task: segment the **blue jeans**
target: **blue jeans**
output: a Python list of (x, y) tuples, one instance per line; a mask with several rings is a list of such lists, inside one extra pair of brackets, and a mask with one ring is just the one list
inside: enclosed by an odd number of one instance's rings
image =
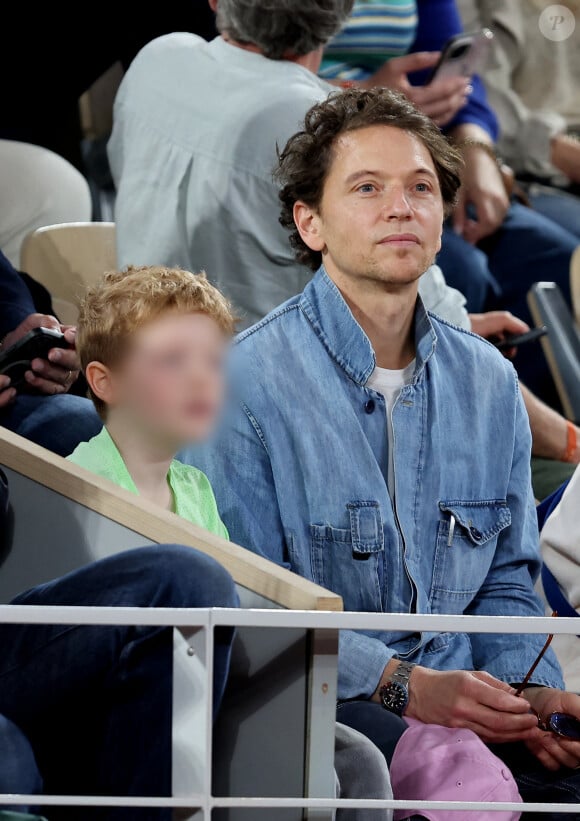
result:
[[(493, 752), (505, 762), (514, 776), (524, 802), (580, 803), (580, 771), (563, 768), (555, 772), (547, 770), (527, 749), (523, 743), (514, 743), (502, 745), (491, 745)], [(530, 821), (578, 821), (580, 814), (580, 808), (578, 813), (569, 814), (557, 813), (527, 813), (522, 816)]]
[(352, 700), (338, 703), (336, 721), (361, 733), (371, 740), (384, 755), (387, 765), (390, 765), (396, 746), (408, 726), (404, 719), (384, 709), (380, 704), (367, 700)]
[(91, 401), (85, 398), (68, 394), (61, 394), (53, 396), (24, 394), (17, 396), (14, 402), (7, 408), (0, 410), (0, 425), (62, 456), (68, 456), (81, 442), (86, 441), (99, 433), (102, 427), (102, 421), (97, 414)]
[[(8, 793), (35, 794), (40, 792), (42, 788), (42, 782), (30, 744), (19, 729), (5, 717), (0, 715), (0, 793)], [(28, 812), (30, 808), (25, 806), (19, 807), (5, 807), (14, 811)]]
[(552, 220), (570, 233), (576, 235), (580, 244), (580, 197), (570, 193), (546, 186), (532, 186), (528, 192), (529, 198), (535, 210)]
[[(171, 628), (46, 625), (0, 625), (0, 711), (24, 732), (33, 749), (47, 794), (170, 795), (171, 785), (172, 639)], [(14, 604), (162, 607), (185, 607), (238, 606), (238, 599), (233, 580), (219, 564), (192, 548), (172, 545), (135, 549), (104, 559), (18, 596)], [(170, 821), (170, 809), (83, 809), (82, 817), (91, 821)], [(233, 629), (215, 630), (214, 700), (217, 711), (226, 684)], [(50, 812), (51, 821), (79, 818), (78, 810), (55, 809)]]
[[(527, 303), (527, 294), (533, 283), (540, 281), (554, 281), (560, 286), (567, 304), (571, 304), (570, 275), (570, 257), (580, 242), (578, 237), (535, 210), (513, 203), (510, 208), (501, 228), (476, 248), (456, 235), (447, 223), (444, 229), (442, 249), (437, 258), (448, 283), (466, 295), (468, 312), (478, 313), (485, 310), (502, 309), (508, 310), (533, 326), (533, 322)], [(513, 362), (522, 381), (535, 393), (549, 403), (559, 406), (556, 390), (539, 342), (522, 346)]]

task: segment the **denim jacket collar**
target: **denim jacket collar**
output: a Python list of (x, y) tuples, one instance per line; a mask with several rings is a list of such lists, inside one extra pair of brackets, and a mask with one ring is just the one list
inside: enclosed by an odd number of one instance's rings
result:
[[(360, 385), (365, 385), (376, 367), (375, 354), (369, 338), (356, 320), (336, 285), (331, 279), (322, 265), (317, 273), (306, 287), (300, 299), (300, 306), (329, 354), (351, 379)], [(437, 337), (431, 321), (420, 297), (418, 297), (415, 315), (415, 334), (416, 364), (413, 383), (418, 381), (427, 362), (435, 351)]]

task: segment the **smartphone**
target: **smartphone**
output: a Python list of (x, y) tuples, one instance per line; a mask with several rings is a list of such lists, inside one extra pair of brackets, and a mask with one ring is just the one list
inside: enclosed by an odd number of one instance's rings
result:
[(439, 60), (427, 82), (431, 82), (435, 79), (443, 79), (453, 77), (463, 77), (468, 78), (482, 70), (485, 66), (489, 57), (494, 35), (488, 27), (476, 32), (459, 34), (451, 38), (444, 46)]
[(11, 380), (10, 386), (19, 389), (23, 392), (28, 389), (32, 390), (25, 379), (25, 372), (31, 369), (31, 361), (37, 358), (47, 359), (49, 351), (54, 348), (69, 348), (70, 346), (61, 332), (45, 328), (35, 328), (13, 345), (0, 353), (0, 374), (9, 376)]
[(541, 326), (520, 335), (509, 336), (501, 340), (493, 341), (493, 344), (500, 350), (508, 350), (535, 341), (539, 339), (548, 333), (548, 330), (546, 326)]

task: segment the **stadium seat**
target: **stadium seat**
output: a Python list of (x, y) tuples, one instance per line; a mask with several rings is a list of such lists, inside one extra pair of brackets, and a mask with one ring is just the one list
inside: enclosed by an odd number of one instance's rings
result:
[(580, 422), (580, 335), (569, 309), (558, 286), (552, 282), (538, 282), (528, 292), (528, 303), (535, 322), (538, 327), (545, 325), (549, 333), (541, 339), (542, 346), (558, 391), (566, 417), (577, 424)]
[(108, 222), (93, 222), (89, 223), (68, 223), (42, 227), (28, 235), (22, 244), (20, 268), (46, 287), (52, 296), (55, 310), (63, 324), (74, 324), (77, 317), (77, 303), (87, 286), (93, 283), (106, 271), (116, 268), (116, 241), (115, 224)]

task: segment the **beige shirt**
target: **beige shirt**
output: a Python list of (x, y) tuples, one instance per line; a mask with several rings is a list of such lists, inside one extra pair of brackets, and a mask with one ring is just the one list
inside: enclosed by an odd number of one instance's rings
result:
[(550, 4), (542, 0), (457, 0), (465, 29), (471, 31), (486, 25), (495, 33), (493, 52), (487, 68), (483, 73), (490, 103), (499, 118), (501, 132), (498, 147), (501, 154), (518, 173), (527, 172), (542, 176), (550, 176), (558, 173), (550, 161), (550, 138), (557, 133), (580, 127), (580, 1), (570, 0), (565, 3), (576, 16), (576, 29), (567, 40), (555, 42), (545, 37), (539, 29), (539, 15)]

